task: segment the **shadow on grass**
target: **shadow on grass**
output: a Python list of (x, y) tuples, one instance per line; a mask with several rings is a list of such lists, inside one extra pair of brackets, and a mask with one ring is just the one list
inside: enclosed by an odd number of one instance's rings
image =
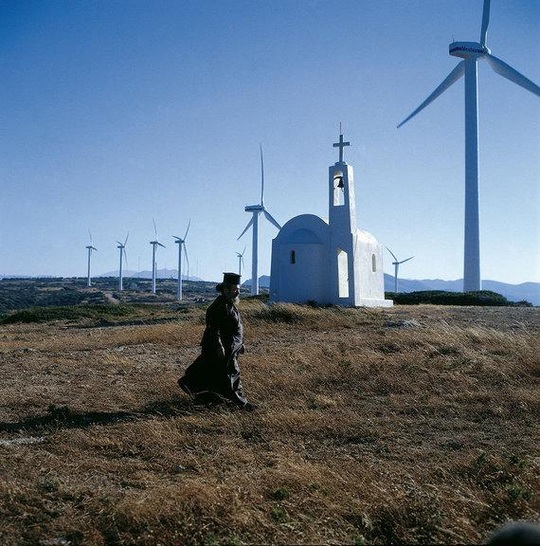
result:
[(0, 422), (0, 432), (12, 432), (53, 430), (75, 428), (85, 428), (95, 425), (109, 425), (121, 422), (147, 419), (153, 417), (166, 418), (192, 414), (193, 404), (189, 400), (171, 399), (167, 400), (150, 402), (137, 411), (93, 412), (82, 412), (74, 411), (66, 405), (62, 406), (50, 405), (44, 415), (31, 417), (17, 422)]

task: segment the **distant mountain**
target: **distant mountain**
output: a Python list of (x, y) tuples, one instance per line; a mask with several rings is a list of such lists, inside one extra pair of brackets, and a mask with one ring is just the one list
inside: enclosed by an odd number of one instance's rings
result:
[[(527, 301), (536, 306), (540, 306), (540, 283), (529, 282), (515, 285), (489, 280), (482, 280), (482, 286), (483, 290), (489, 290), (501, 294), (510, 301)], [(439, 290), (455, 292), (461, 292), (463, 289), (463, 280), (446, 281), (439, 279), (410, 280), (406, 279), (399, 279), (398, 288), (400, 292), (410, 292), (430, 290)], [(386, 274), (384, 275), (385, 291), (391, 292), (394, 291), (394, 276)]]
[(527, 301), (536, 306), (540, 306), (540, 283), (529, 282), (516, 285), (507, 284), (488, 280), (482, 283), (484, 289), (492, 291), (501, 294), (511, 301)]

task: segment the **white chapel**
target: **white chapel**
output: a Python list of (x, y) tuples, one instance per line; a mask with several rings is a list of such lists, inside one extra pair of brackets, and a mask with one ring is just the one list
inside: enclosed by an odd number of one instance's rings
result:
[(338, 142), (332, 145), (339, 148), (339, 161), (329, 167), (329, 220), (310, 214), (303, 214), (288, 221), (280, 230), (272, 244), (270, 291), (270, 302), (278, 302), (330, 304), (348, 307), (388, 307), (393, 305), (392, 300), (386, 300), (384, 295), (383, 248), (371, 234), (357, 228), (356, 219), (353, 168), (343, 160), (344, 147), (349, 146), (351, 142), (344, 142), (342, 133)]

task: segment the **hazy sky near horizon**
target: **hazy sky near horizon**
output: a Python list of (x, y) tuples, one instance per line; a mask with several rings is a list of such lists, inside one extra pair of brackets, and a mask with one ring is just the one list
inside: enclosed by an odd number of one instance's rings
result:
[[(236, 240), (251, 217), (243, 206), (258, 203), (260, 195), (259, 142), (265, 150), (265, 205), (280, 224), (303, 212), (328, 217), (328, 166), (337, 161), (336, 143), (341, 121), (345, 138), (353, 144), (345, 150), (345, 160), (354, 167), (358, 223), (401, 259), (416, 256), (400, 268), (400, 277), (457, 279), (463, 276), (464, 159), (464, 85), (462, 79), (401, 129), (395, 127), (440, 84), (459, 61), (447, 53), (450, 41), (479, 41), (483, 0), (220, 0), (75, 0), (5, 1), (0, 2), (0, 151), (0, 275), (85, 276), (90, 228), (97, 251), (92, 258), (93, 275), (118, 270), (117, 240), (124, 240), (128, 231), (128, 270), (150, 270), (154, 218), (163, 247), (158, 250), (158, 268), (177, 268), (177, 248), (171, 235), (182, 236), (191, 218), (187, 247), (192, 275), (219, 281), (222, 272), (238, 270), (238, 255), (246, 245), (244, 279), (251, 275), (251, 232)], [(540, 99), (494, 73), (484, 61), (479, 65), (481, 278), (513, 283), (540, 281)], [(488, 44), (493, 54), (540, 85), (540, 0), (492, 0)], [(259, 274), (270, 274), (271, 241), (277, 230), (261, 218)], [(393, 274), (392, 258), (385, 250), (385, 272)]]

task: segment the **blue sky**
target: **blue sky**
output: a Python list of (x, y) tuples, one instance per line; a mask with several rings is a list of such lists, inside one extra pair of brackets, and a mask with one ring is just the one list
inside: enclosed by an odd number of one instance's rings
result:
[[(464, 138), (463, 84), (461, 80), (400, 130), (395, 127), (433, 91), (459, 61), (447, 53), (452, 40), (478, 41), (482, 14), (482, 0), (353, 0), (149, 1), (133, 0), (0, 1), (0, 151), (0, 275), (85, 276), (89, 228), (98, 251), (91, 262), (95, 275), (118, 268), (116, 241), (130, 233), (127, 249), (129, 270), (150, 270), (154, 217), (160, 240), (167, 246), (158, 250), (158, 267), (176, 268), (177, 248), (171, 235), (183, 235), (190, 218), (191, 227), (187, 243), (191, 275), (219, 281), (222, 271), (237, 270), (237, 254), (247, 244), (245, 272), (250, 271), (251, 235), (236, 240), (250, 218), (243, 206), (258, 203), (260, 191), (259, 142), (265, 151), (265, 205), (280, 224), (303, 212), (327, 217), (327, 167), (337, 161), (336, 143), (340, 121), (351, 146), (345, 150), (345, 160), (355, 168), (358, 223), (401, 258), (416, 256), (400, 268), (402, 278), (461, 279), (463, 266)], [(500, 77), (482, 61), (479, 69), (481, 278), (513, 283), (540, 280), (540, 101), (534, 95)], [(540, 85), (540, 2), (536, 0), (492, 0), (488, 44), (494, 54)], [(269, 274), (271, 241), (277, 230), (262, 220), (260, 234), (260, 274)], [(390, 254), (385, 254), (385, 272), (393, 273)]]

